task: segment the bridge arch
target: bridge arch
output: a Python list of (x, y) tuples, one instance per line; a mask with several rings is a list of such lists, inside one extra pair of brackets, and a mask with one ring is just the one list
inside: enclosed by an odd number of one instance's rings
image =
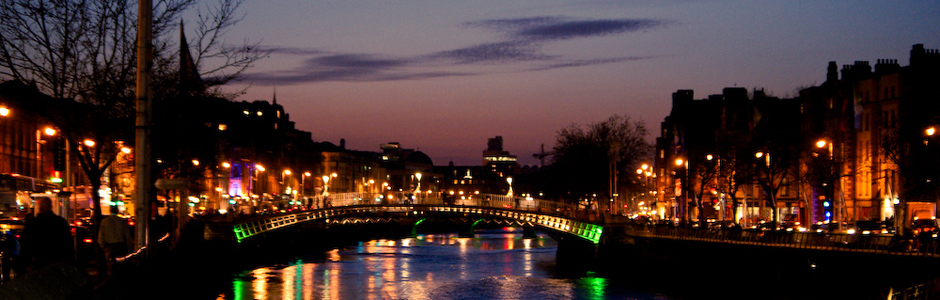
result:
[[(362, 206), (348, 206), (259, 217), (231, 223), (232, 238), (239, 243), (267, 232), (291, 227), (315, 221), (338, 225), (347, 224), (390, 222), (414, 222), (413, 230), (430, 219), (437, 220), (449, 220), (454, 223), (470, 222), (471, 229), (474, 223), (485, 222), (512, 222), (521, 226), (541, 230), (557, 240), (574, 240), (595, 245), (599, 244), (603, 233), (603, 226), (574, 219), (545, 213), (492, 207), (434, 205), (366, 205)], [(223, 233), (219, 238), (226, 239)]]

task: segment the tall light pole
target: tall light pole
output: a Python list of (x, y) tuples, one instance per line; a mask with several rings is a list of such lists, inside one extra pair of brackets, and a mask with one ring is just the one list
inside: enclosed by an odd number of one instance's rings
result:
[(152, 38), (152, 0), (139, 0), (138, 5), (138, 34), (136, 80), (136, 109), (135, 132), (135, 167), (136, 183), (135, 187), (136, 243), (137, 248), (146, 247), (149, 243), (149, 223), (151, 194), (153, 183), (151, 176), (151, 164), (150, 129), (152, 121), (152, 96), (151, 85), (153, 53)]
[[(675, 197), (677, 202), (676, 206), (680, 211), (682, 215), (686, 222), (690, 222), (690, 218), (688, 210), (688, 193), (683, 191), (689, 183), (688, 176), (688, 162), (680, 157), (675, 160), (675, 164), (684, 174), (677, 174), (679, 181), (678, 186), (675, 190), (677, 196)], [(682, 203), (677, 203), (680, 201), (680, 196), (682, 200)]]

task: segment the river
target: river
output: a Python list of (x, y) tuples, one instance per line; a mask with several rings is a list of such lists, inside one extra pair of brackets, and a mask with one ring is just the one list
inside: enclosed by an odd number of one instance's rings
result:
[(462, 238), (455, 234), (431, 234), (396, 240), (373, 240), (361, 242), (356, 245), (289, 259), (283, 262), (248, 268), (233, 275), (230, 289), (226, 289), (217, 299), (233, 300), (256, 299), (522, 299), (550, 300), (556, 299), (679, 299), (657, 293), (627, 288), (622, 280), (600, 275), (589, 270), (561, 271), (555, 264), (557, 245), (551, 238), (541, 234), (536, 238), (523, 238), (522, 230), (517, 227), (478, 231), (474, 238)]

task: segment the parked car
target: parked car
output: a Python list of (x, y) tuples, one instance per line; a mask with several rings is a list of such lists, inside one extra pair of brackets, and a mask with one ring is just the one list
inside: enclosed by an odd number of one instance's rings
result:
[(940, 231), (940, 227), (938, 227), (937, 220), (933, 218), (927, 219), (919, 219), (915, 218), (912, 225), (912, 229), (914, 234), (916, 235), (923, 232), (931, 232), (935, 233)]
[(94, 240), (88, 228), (80, 226), (71, 226), (71, 232), (75, 242), (76, 259), (78, 263), (87, 263), (93, 261), (95, 258), (95, 249)]
[(10, 280), (14, 264), (18, 263), (20, 246), (19, 248), (19, 238), (25, 223), (24, 221), (16, 219), (2, 219), (0, 222), (0, 281), (6, 281)]
[(888, 230), (883, 223), (876, 220), (864, 220), (860, 221), (856, 221), (854, 228), (848, 230), (854, 229), (854, 233), (859, 234), (865, 235), (880, 234), (888, 234)]

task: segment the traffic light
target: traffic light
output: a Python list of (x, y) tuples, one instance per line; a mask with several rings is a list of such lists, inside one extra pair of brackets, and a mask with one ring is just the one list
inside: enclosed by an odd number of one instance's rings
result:
[(65, 171), (66, 167), (66, 152), (64, 139), (60, 138), (58, 139), (54, 139), (53, 143), (53, 169), (57, 171)]

